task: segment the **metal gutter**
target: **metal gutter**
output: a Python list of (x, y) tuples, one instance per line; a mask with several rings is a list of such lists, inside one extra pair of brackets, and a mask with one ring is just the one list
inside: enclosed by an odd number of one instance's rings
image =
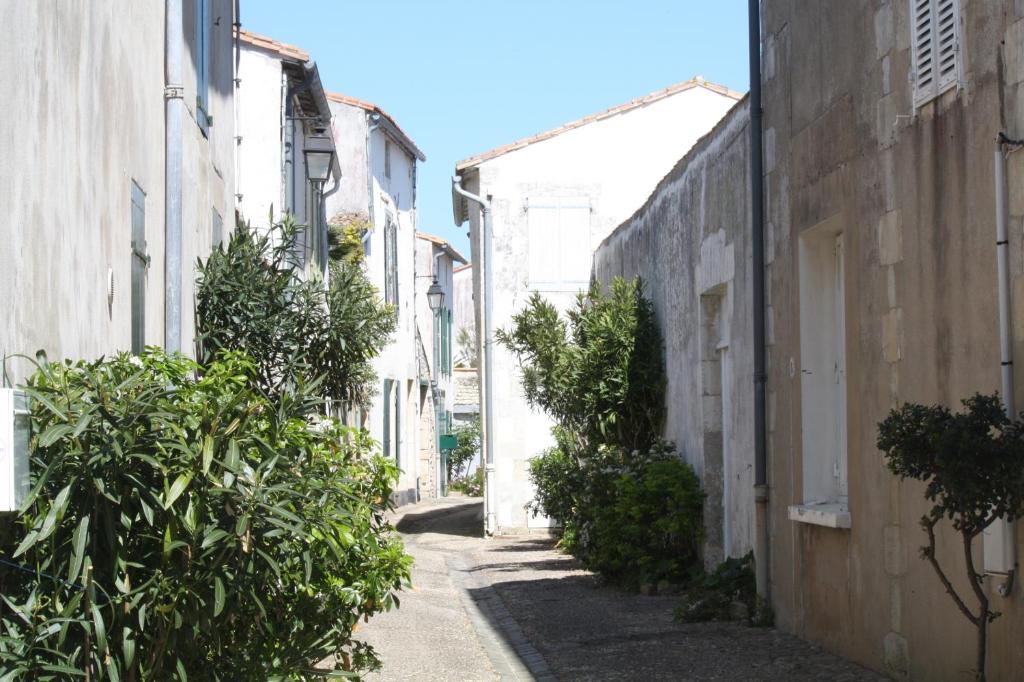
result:
[(169, 352), (181, 352), (182, 251), (182, 184), (184, 97), (182, 71), (182, 57), (184, 45), (182, 14), (182, 0), (167, 0), (165, 18), (165, 221), (164, 247), (165, 251), (164, 314), (164, 349)]

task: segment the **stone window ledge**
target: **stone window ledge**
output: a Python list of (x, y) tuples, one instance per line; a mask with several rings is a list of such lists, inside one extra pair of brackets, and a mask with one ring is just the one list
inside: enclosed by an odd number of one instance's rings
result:
[(851, 517), (847, 505), (836, 502), (828, 502), (826, 503), (808, 503), (788, 506), (788, 516), (791, 521), (840, 529), (849, 529), (851, 525)]

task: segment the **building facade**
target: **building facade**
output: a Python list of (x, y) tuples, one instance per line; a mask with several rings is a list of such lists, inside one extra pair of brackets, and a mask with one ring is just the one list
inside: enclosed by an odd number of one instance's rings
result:
[[(192, 353), (194, 333), (194, 262), (208, 254), (224, 222), (231, 224), (234, 214), (234, 85), (233, 48), (234, 4), (231, 0), (184, 0), (124, 5), (110, 0), (85, 3), (5, 3), (0, 11), (0, 22), (22, 40), (6, 40), (0, 48), (0, 85), (17, 96), (17, 108), (9, 111), (0, 144), (0, 196), (7, 214), (0, 229), (5, 247), (0, 250), (0, 282), (4, 323), (0, 325), (0, 354), (46, 352), (50, 358), (88, 358), (157, 344)], [(11, 382), (22, 381), (33, 367), (13, 359), (6, 363)]]
[[(422, 232), (416, 232), (416, 288), (415, 292), (417, 344), (421, 349), (420, 378), (420, 432), (419, 455), (420, 491), (423, 496), (436, 497), (444, 493), (447, 485), (445, 465), (440, 448), (440, 435), (451, 434), (455, 404), (454, 369), (454, 309), (457, 304), (453, 274), (455, 265), (467, 263), (465, 258), (444, 239)], [(434, 311), (427, 292), (435, 282), (442, 293), (438, 308)]]
[(307, 167), (307, 150), (333, 151), (332, 113), (315, 63), (304, 50), (242, 29), (240, 36), (237, 149), (238, 176), (237, 183), (239, 217), (257, 230), (266, 229), (287, 215), (306, 227), (301, 236), (297, 256), (307, 274), (325, 275), (327, 256), (327, 225), (324, 208), (325, 197), (341, 189), (341, 175), (336, 161), (325, 187)]
[[(571, 305), (578, 291), (588, 287), (593, 250), (603, 238), (640, 206), (652, 189), (694, 143), (715, 124), (740, 96), (698, 77), (609, 110), (459, 162), (455, 168), (466, 191), (491, 199), (493, 210), (493, 240), (491, 253), (484, 255), (485, 268), (493, 264), (493, 327), (502, 328), (525, 304), (531, 292), (538, 291), (562, 310)], [(528, 474), (528, 461), (553, 443), (550, 419), (527, 404), (520, 385), (518, 363), (512, 354), (497, 346), (493, 349), (494, 368), (483, 367), (481, 385), (493, 368), (494, 412), (493, 432), (483, 434), (493, 445), (494, 469), (493, 509), (487, 509), (494, 533), (524, 532), (549, 526), (549, 520), (530, 515), (525, 508), (534, 495)], [(481, 265), (480, 212), (460, 196), (453, 196), (457, 224), (469, 219), (473, 264)], [(479, 268), (473, 268), (473, 288), (477, 328), (482, 330), (482, 284)]]
[(418, 500), (425, 473), (419, 470), (421, 393), (421, 377), (418, 360), (416, 309), (416, 215), (417, 163), (427, 160), (425, 155), (388, 114), (373, 104), (337, 93), (327, 93), (333, 118), (333, 131), (342, 180), (337, 191), (327, 191), (325, 212), (332, 225), (354, 227), (363, 233), (366, 273), (387, 302), (395, 306), (397, 327), (393, 340), (375, 360), (374, 366), (382, 384), (371, 408), (360, 416), (361, 423), (381, 445), (386, 456), (394, 458), (402, 471), (395, 502), (402, 504)]
[[(764, 2), (762, 20), (768, 382), (767, 404), (771, 599), (779, 626), (900, 679), (954, 680), (974, 666), (975, 629), (958, 611), (918, 549), (927, 542), (918, 520), (930, 509), (922, 483), (894, 478), (876, 446), (877, 426), (892, 407), (908, 402), (944, 405), (956, 410), (965, 396), (1001, 390), (996, 231), (996, 166), (1007, 167), (1012, 350), (1024, 351), (1024, 154), (1017, 145), (997, 145), (997, 137), (1024, 138), (1024, 8), (1019, 4), (962, 0), (860, 1), (837, 3)], [(1002, 616), (989, 625), (989, 680), (1019, 680), (1024, 662), (1019, 636), (1024, 620), (1019, 578), (1006, 597), (999, 593), (1015, 563), (1007, 557), (1020, 543), (1020, 524), (1009, 534), (993, 534), (974, 544), (974, 559), (988, 572), (981, 586)], [(972, 595), (964, 575), (964, 549), (953, 529), (942, 523), (938, 530), (938, 555), (957, 591)], [(1019, 372), (1012, 389), (1022, 396)]]

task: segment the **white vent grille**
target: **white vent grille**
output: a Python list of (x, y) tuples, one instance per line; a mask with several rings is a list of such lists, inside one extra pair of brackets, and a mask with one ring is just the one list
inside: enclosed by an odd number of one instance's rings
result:
[(912, 30), (914, 102), (917, 107), (926, 103), (960, 82), (960, 16), (958, 0), (910, 0), (912, 20)]

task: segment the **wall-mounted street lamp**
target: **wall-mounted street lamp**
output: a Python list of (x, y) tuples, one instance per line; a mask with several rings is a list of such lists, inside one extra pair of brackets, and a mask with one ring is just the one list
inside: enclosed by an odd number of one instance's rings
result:
[(334, 151), (333, 139), (323, 130), (318, 131), (306, 138), (304, 150), (306, 170), (308, 179), (313, 183), (321, 187), (329, 179), (333, 163)]
[(442, 307), (445, 295), (443, 288), (439, 285), (436, 276), (427, 291), (428, 304), (432, 312), (436, 313)]

